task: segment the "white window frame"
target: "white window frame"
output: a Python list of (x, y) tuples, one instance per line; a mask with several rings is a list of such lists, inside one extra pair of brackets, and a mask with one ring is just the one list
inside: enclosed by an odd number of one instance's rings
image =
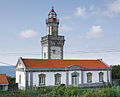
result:
[(39, 77), (39, 85), (45, 85), (45, 81), (46, 75), (44, 74), (40, 74)]
[(99, 74), (99, 82), (104, 82), (104, 76), (103, 78), (104, 74), (105, 73), (101, 72)]
[(56, 75), (55, 73), (55, 85), (60, 85), (61, 83), (61, 74), (57, 73)]
[(92, 73), (90, 72), (88, 73), (87, 74), (87, 83), (92, 83)]

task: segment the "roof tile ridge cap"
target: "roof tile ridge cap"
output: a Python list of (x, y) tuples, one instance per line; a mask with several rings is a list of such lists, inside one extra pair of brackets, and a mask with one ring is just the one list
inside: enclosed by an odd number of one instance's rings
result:
[(69, 61), (97, 61), (99, 59), (64, 59), (62, 60)]
[(104, 63), (107, 67), (111, 67), (109, 65), (102, 60), (97, 60), (100, 61), (102, 63)]

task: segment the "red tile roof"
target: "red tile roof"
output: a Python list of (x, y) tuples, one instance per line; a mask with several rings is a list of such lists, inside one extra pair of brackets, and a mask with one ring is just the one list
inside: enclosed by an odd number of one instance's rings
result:
[(22, 58), (23, 62), (27, 68), (62, 68), (70, 66), (75, 65), (82, 67), (108, 67), (106, 64), (99, 60), (67, 60), (53, 59), (23, 59)]
[(6, 74), (0, 74), (0, 84), (8, 84), (8, 82)]

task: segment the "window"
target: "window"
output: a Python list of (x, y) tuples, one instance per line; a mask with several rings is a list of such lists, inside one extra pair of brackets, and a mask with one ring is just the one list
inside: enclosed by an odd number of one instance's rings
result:
[(39, 85), (45, 85), (45, 79), (46, 75), (44, 74), (40, 74), (39, 77)]
[(54, 55), (56, 51), (54, 50), (52, 50), (52, 51)]
[(55, 85), (57, 85), (61, 84), (61, 74), (55, 74)]
[(100, 72), (99, 75), (99, 82), (103, 82), (103, 72)]
[(78, 86), (78, 81), (79, 73), (75, 72), (73, 73), (72, 74), (72, 85), (77, 86)]
[(46, 53), (44, 51), (44, 58), (46, 58)]
[(19, 75), (19, 84), (21, 84), (21, 75)]
[(3, 85), (0, 85), (0, 90), (3, 90)]
[(90, 83), (92, 82), (92, 73), (87, 73), (87, 82)]

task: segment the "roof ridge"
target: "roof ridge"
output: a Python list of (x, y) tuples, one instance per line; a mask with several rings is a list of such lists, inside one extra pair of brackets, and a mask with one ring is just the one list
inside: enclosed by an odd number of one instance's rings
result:
[(88, 61), (86, 60), (91, 61), (95, 61), (93, 60), (98, 61), (96, 60), (101, 61), (98, 59), (43, 59), (31, 58), (22, 58), (22, 60), (60, 60), (67, 61), (65, 60), (71, 61), (69, 60), (74, 61), (78, 61), (76, 60), (81, 61), (79, 60), (83, 61), (81, 60), (86, 61)]

